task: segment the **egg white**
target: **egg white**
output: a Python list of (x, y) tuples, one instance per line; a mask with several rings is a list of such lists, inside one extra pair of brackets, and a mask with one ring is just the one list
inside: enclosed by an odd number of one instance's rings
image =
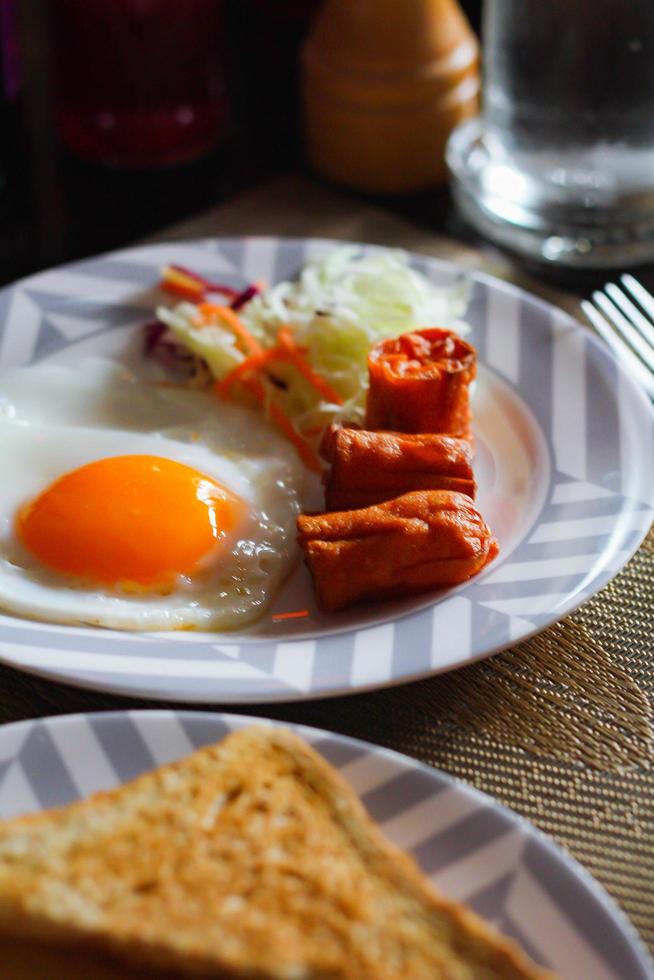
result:
[[(262, 614), (297, 559), (295, 523), (305, 482), (303, 468), (289, 444), (253, 410), (219, 403), (211, 393), (144, 385), (118, 365), (96, 359), (71, 367), (44, 365), (12, 371), (0, 381), (0, 578), (0, 606), (14, 614), (59, 623), (92, 625), (131, 630), (227, 630), (244, 626)], [(186, 464), (214, 479), (247, 503), (247, 515), (221, 558), (192, 576), (180, 576), (173, 591), (165, 595), (153, 593), (128, 594), (102, 587), (85, 587), (43, 566), (16, 540), (15, 518), (20, 506), (31, 500), (62, 475), (97, 459), (133, 454), (158, 456)]]

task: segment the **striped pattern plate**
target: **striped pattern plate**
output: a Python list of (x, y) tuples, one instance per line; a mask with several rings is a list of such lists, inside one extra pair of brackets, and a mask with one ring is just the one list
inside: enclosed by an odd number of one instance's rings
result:
[[(309, 615), (300, 619), (265, 619), (240, 634), (134, 634), (35, 623), (0, 615), (0, 659), (22, 669), (78, 685), (144, 697), (215, 703), (294, 700), (382, 687), (448, 670), (508, 647), (556, 621), (601, 588), (627, 561), (649, 528), (654, 510), (654, 421), (649, 403), (604, 347), (564, 313), (507, 284), (416, 255), (412, 263), (437, 284), (468, 277), (471, 297), (466, 317), (481, 360), (474, 405), (480, 509), (500, 539), (501, 555), (484, 573), (464, 587), (413, 600), (364, 607), (331, 618), (316, 610), (308, 573), (300, 567), (277, 598), (271, 614), (308, 608)], [(155, 288), (161, 265), (175, 261), (239, 286), (256, 278), (271, 282), (295, 276), (305, 261), (334, 247), (334, 241), (251, 239), (165, 243), (118, 252), (33, 276), (0, 293), (0, 370), (45, 359), (72, 363), (90, 355), (133, 356), (140, 325), (149, 320), (160, 297)]]
[[(503, 932), (516, 938), (535, 960), (557, 971), (566, 980), (644, 980), (653, 977), (648, 959), (627, 919), (584, 870), (528, 823), (484, 795), (447, 776), (405, 757), (366, 743), (304, 727), (295, 728), (349, 780), (389, 839), (412, 853), (426, 874), (450, 897), (466, 902)], [(195, 748), (220, 739), (231, 729), (252, 723), (252, 717), (190, 712), (139, 711), (71, 716), (5, 725), (0, 731), (0, 818), (65, 804), (99, 790), (112, 788), (155, 766), (180, 758)]]

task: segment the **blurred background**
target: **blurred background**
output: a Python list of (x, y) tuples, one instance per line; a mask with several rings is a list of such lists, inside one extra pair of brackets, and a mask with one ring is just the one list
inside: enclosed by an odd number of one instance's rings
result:
[[(298, 53), (320, 7), (318, 0), (77, 0), (0, 0), (2, 104), (0, 110), (0, 283), (36, 270), (127, 244), (287, 170), (308, 170), (300, 132)], [(367, 195), (424, 224), (465, 238), (472, 235), (457, 218), (446, 187), (400, 195)], [(130, 107), (130, 114), (100, 113), (92, 130), (85, 123), (93, 101), (105, 96)], [(125, 14), (138, 9), (139, 15), (151, 15), (148, 36), (125, 33)], [(179, 91), (181, 85), (189, 109), (175, 115), (165, 112), (166, 87)], [(479, 32), (481, 0), (460, 0), (474, 32)]]

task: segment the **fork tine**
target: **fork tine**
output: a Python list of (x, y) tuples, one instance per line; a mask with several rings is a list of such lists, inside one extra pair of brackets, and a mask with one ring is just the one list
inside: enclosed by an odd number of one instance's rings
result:
[(622, 340), (619, 340), (609, 323), (595, 307), (585, 299), (581, 304), (583, 310), (595, 330), (613, 351), (618, 359), (622, 362), (628, 372), (634, 375), (642, 386), (653, 399), (654, 397), (654, 377), (641, 361)]
[(623, 284), (632, 294), (641, 306), (647, 313), (654, 322), (654, 298), (644, 286), (630, 274), (625, 274), (620, 277)]
[[(605, 291), (620, 308), (625, 315), (639, 332), (650, 348), (654, 349), (654, 325), (636, 306), (622, 290), (616, 285), (612, 283), (608, 283), (605, 287)], [(654, 299), (652, 305), (654, 309)]]
[(654, 373), (654, 351), (627, 319), (624, 315), (606, 294), (596, 290), (592, 295), (593, 300), (623, 339), (642, 359)]

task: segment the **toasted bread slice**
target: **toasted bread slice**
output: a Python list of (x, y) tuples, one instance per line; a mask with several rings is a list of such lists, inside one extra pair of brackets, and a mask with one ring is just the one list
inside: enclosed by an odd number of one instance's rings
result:
[(5, 980), (169, 980), (179, 977), (179, 973), (165, 973), (144, 968), (132, 968), (116, 958), (105, 953), (78, 946), (63, 947), (22, 939), (0, 936), (0, 976)]
[(298, 737), (280, 728), (251, 727), (115, 790), (61, 809), (0, 823), (0, 934), (112, 954), (131, 968), (170, 970), (176, 975), (269, 980), (435, 980), (519, 980), (551, 978), (468, 910), (437, 895), (410, 859), (384, 839), (354, 793), (336, 771)]

